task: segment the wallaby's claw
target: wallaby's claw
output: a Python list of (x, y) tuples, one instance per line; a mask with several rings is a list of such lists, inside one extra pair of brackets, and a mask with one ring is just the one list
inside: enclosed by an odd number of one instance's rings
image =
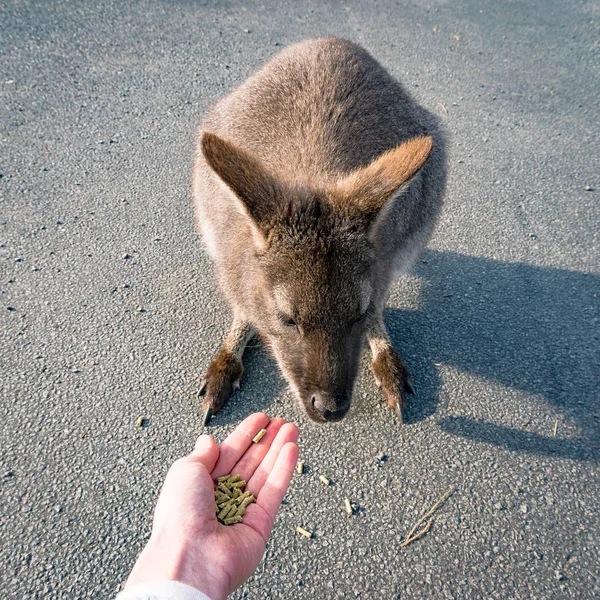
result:
[(243, 370), (242, 364), (238, 357), (233, 353), (223, 348), (221, 348), (214, 357), (208, 367), (201, 383), (198, 395), (204, 397), (202, 406), (204, 410), (203, 423), (206, 426), (214, 415), (221, 409), (233, 391), (239, 387), (239, 383)]
[(400, 424), (403, 424), (403, 412), (401, 407), (399, 403), (397, 403), (394, 409), (394, 411), (398, 419)]
[(211, 407), (209, 407), (205, 410), (203, 418), (203, 425), (204, 427), (208, 426), (213, 415), (213, 411)]
[(414, 388), (407, 368), (398, 352), (393, 347), (389, 346), (384, 350), (378, 352), (372, 364), (372, 368), (375, 380), (380, 382), (380, 386), (383, 397), (389, 407), (397, 417), (401, 425), (404, 421), (404, 413), (406, 409), (405, 393), (409, 393), (414, 394)]

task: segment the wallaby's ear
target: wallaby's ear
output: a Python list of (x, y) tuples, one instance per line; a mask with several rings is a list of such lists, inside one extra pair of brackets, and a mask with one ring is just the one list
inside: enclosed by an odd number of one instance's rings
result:
[(345, 208), (353, 217), (363, 220), (368, 224), (372, 223), (378, 216), (393, 194), (409, 184), (413, 178), (425, 164), (433, 148), (433, 141), (430, 136), (414, 137), (375, 159), (368, 165), (354, 171), (339, 182), (334, 194), (340, 206)]
[(278, 190), (277, 182), (264, 168), (257, 159), (253, 157), (247, 152), (212, 133), (204, 132), (201, 139), (201, 146), (203, 154), (209, 165), (228, 187), (232, 190), (239, 201), (239, 208), (248, 216), (255, 231), (259, 235), (257, 241), (264, 241), (267, 225), (273, 216)]

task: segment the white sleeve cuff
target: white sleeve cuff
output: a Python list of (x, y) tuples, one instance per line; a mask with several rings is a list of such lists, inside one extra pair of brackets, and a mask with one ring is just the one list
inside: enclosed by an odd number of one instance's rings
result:
[(139, 584), (126, 589), (117, 596), (116, 600), (212, 600), (202, 592), (186, 584), (176, 581), (156, 581)]

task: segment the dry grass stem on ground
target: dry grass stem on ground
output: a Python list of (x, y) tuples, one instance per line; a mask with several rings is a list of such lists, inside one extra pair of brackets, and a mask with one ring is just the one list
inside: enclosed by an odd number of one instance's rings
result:
[(454, 491), (454, 489), (450, 487), (443, 495), (417, 522), (410, 531), (405, 540), (400, 545), (400, 547), (404, 547), (423, 536), (431, 527), (433, 519), (430, 519), (422, 529), (417, 534), (417, 531), (422, 524), (445, 502)]

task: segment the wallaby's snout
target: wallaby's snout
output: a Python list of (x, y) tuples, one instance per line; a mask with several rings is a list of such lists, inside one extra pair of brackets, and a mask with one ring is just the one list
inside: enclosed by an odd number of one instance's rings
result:
[(312, 199), (310, 204), (291, 211), (291, 222), (313, 221), (314, 213), (318, 211), (320, 235), (296, 237), (295, 228), (282, 228), (260, 260), (264, 275), (261, 310), (269, 316), (270, 327), (263, 328), (262, 336), (309, 417), (316, 422), (340, 421), (349, 410), (362, 348), (364, 344), (366, 325), (372, 298), (371, 273), (374, 263), (374, 252), (365, 234), (332, 227), (332, 220), (337, 221), (336, 213), (316, 199)]
[(345, 40), (329, 38), (305, 41), (280, 53), (265, 67), (211, 109), (202, 126), (194, 170), (195, 215), (209, 253), (214, 261), (220, 286), (233, 312), (233, 323), (229, 334), (207, 370), (201, 387), (206, 424), (239, 383), (242, 373), (242, 355), (249, 338), (258, 333), (270, 350), (309, 417), (318, 422), (340, 421), (348, 412), (365, 338), (373, 354), (372, 371), (386, 401), (401, 422), (406, 392), (413, 391), (407, 368), (389, 340), (382, 317), (390, 287), (418, 256), (432, 232), (440, 208), (445, 181), (444, 138), (436, 118), (416, 104), (403, 88), (362, 48)]
[(331, 398), (328, 394), (316, 393), (311, 396), (311, 400), (312, 408), (316, 414), (324, 421), (329, 421), (333, 422), (341, 420), (346, 414), (350, 407), (350, 399), (346, 396), (337, 397)]
[(347, 413), (350, 408), (352, 395), (364, 339), (364, 329), (360, 323), (346, 323), (347, 316), (342, 315), (329, 322), (329, 331), (325, 332), (312, 333), (303, 329), (296, 332), (297, 339), (290, 343), (287, 339), (268, 337), (269, 344), (282, 370), (309, 417), (316, 422), (331, 422), (340, 421)]
[[(269, 344), (282, 370), (308, 416), (313, 420), (319, 422), (332, 422), (341, 420), (349, 410), (359, 359), (359, 351), (337, 352), (336, 360), (330, 362), (318, 357), (323, 355), (318, 346), (311, 347), (309, 342), (296, 341), (296, 345), (304, 348), (291, 353), (289, 347), (271, 338)], [(351, 335), (348, 345), (355, 344), (357, 349), (362, 348), (362, 335)]]

